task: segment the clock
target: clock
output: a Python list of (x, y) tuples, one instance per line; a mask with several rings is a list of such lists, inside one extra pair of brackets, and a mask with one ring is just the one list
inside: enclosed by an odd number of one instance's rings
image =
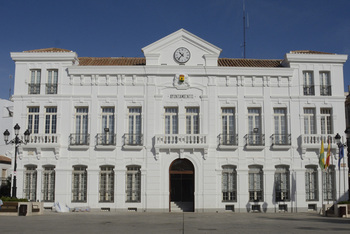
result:
[(189, 60), (191, 55), (189, 50), (188, 49), (184, 47), (179, 47), (181, 48), (176, 49), (174, 53), (174, 57), (175, 61), (176, 61), (181, 64), (185, 63)]

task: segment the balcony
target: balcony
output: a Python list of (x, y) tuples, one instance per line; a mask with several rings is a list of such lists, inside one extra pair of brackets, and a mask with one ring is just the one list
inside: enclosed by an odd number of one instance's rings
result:
[(303, 134), (305, 135), (301, 135), (301, 144), (302, 152), (303, 154), (307, 152), (305, 151), (309, 149), (313, 150), (317, 149), (320, 150), (321, 148), (321, 143), (323, 139), (325, 151), (327, 151), (328, 143), (328, 138), (330, 141), (331, 149), (336, 149), (338, 154), (338, 147), (335, 140), (334, 136), (330, 135), (318, 134)]
[[(60, 136), (57, 134), (30, 134), (29, 136), (29, 140), (27, 144), (22, 144), (19, 148), (19, 158), (21, 158), (22, 157), (23, 149), (27, 149), (28, 150), (28, 154), (34, 152), (33, 149), (35, 149), (36, 155), (38, 159), (41, 157), (41, 153), (42, 149), (54, 149), (54, 153), (57, 160), (59, 156), (60, 140)], [(20, 140), (25, 141), (24, 136), (20, 136)]]
[(271, 147), (274, 149), (289, 149), (291, 146), (291, 135), (289, 134), (275, 134), (271, 135), (271, 143), (272, 141)]
[(312, 85), (310, 86), (304, 86), (303, 88), (305, 97), (306, 96), (314, 96), (315, 94), (314, 86)]
[(57, 89), (58, 85), (56, 84), (46, 84), (46, 94), (57, 94)]
[(29, 83), (31, 84), (28, 84), (28, 94), (40, 94), (40, 84), (32, 83), (34, 84)]
[(168, 150), (177, 149), (181, 150), (186, 149), (208, 149), (207, 135), (205, 134), (163, 134), (159, 135), (155, 135), (155, 148), (158, 153), (160, 149), (164, 149)]
[(106, 133), (100, 133), (102, 134), (97, 134), (96, 139), (96, 148), (99, 149), (111, 149), (111, 150), (115, 149), (116, 143), (116, 134)]
[(245, 145), (246, 149), (260, 150), (264, 148), (265, 146), (265, 134), (255, 133), (251, 133), (253, 134), (249, 134), (245, 135)]
[(90, 134), (86, 133), (71, 133), (69, 137), (69, 148), (74, 149), (88, 149), (90, 142)]
[(321, 85), (320, 88), (320, 95), (323, 96), (331, 96), (332, 94), (331, 89), (331, 85)]
[(218, 148), (223, 150), (228, 149), (226, 150), (237, 149), (238, 147), (238, 134), (221, 134), (217, 137), (219, 138), (219, 143)]
[(125, 135), (124, 133), (123, 140), (124, 142), (123, 147), (124, 149), (128, 149), (141, 150), (143, 147), (143, 134), (141, 133), (126, 133)]

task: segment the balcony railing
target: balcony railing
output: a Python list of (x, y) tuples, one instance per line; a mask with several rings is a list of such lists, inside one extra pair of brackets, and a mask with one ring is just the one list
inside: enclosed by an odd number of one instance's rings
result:
[(219, 137), (219, 145), (226, 146), (237, 146), (238, 144), (238, 134), (220, 134)]
[(156, 145), (160, 146), (164, 145), (183, 146), (190, 145), (192, 145), (190, 146), (207, 144), (207, 135), (201, 134), (165, 134), (161, 135), (156, 135)]
[[(59, 142), (59, 135), (57, 134), (31, 134), (30, 136), (29, 134), (29, 139), (28, 144), (58, 144)], [(21, 136), (21, 140), (24, 141), (24, 136)]]
[(271, 136), (272, 144), (273, 145), (278, 145), (276, 146), (280, 145), (283, 146), (287, 145), (291, 145), (291, 135), (289, 134), (274, 134)]
[(69, 135), (71, 136), (69, 137), (70, 141), (70, 145), (75, 146), (80, 146), (89, 145), (90, 141), (90, 134), (86, 133), (74, 133)]
[(305, 153), (306, 151), (306, 149), (320, 149), (322, 140), (323, 140), (325, 151), (328, 144), (328, 138), (332, 149), (334, 149), (338, 150), (338, 147), (335, 140), (335, 137), (331, 135), (319, 134), (304, 134), (306, 135), (301, 135), (301, 144), (302, 152)]
[(116, 145), (116, 134), (106, 133), (100, 133), (102, 134), (97, 134), (97, 145), (106, 146), (111, 146)]
[(46, 84), (46, 94), (57, 94), (57, 89), (58, 85), (56, 84)]
[(32, 83), (28, 84), (28, 93), (31, 94), (40, 94), (40, 84), (35, 84), (37, 83), (31, 84)]
[(143, 134), (139, 133), (132, 134), (128, 133), (127, 132), (124, 136), (124, 145), (131, 146), (142, 146), (143, 144)]
[(304, 95), (308, 96), (311, 95), (315, 95), (315, 92), (313, 84), (312, 86), (304, 86), (303, 90), (304, 88)]
[(247, 134), (245, 137), (246, 142), (246, 146), (264, 146), (265, 144), (265, 135), (263, 134), (255, 133), (257, 134), (252, 133), (254, 134)]
[(331, 89), (331, 85), (324, 85), (320, 86), (320, 95), (325, 96), (331, 96), (332, 94)]

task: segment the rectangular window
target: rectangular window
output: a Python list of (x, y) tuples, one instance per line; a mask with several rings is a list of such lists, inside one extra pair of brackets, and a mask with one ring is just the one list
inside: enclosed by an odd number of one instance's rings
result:
[(262, 201), (263, 201), (263, 172), (261, 167), (256, 166), (252, 166), (250, 167), (249, 168), (249, 201), (253, 202)]
[(141, 107), (130, 107), (129, 110), (129, 133), (127, 139), (129, 145), (142, 145), (142, 135), (141, 130), (142, 126), (141, 123), (142, 119), (141, 117), (142, 111)]
[(100, 175), (100, 179), (99, 200), (101, 202), (113, 202), (114, 200), (114, 167), (112, 166), (105, 166), (101, 167)]
[(198, 134), (200, 133), (199, 128), (199, 108), (197, 107), (187, 107), (186, 110), (186, 134)]
[(79, 145), (85, 145), (89, 144), (88, 123), (88, 107), (78, 107), (76, 108), (75, 119), (75, 135), (74, 140), (75, 140), (74, 144)]
[(248, 108), (248, 133), (247, 144), (250, 145), (262, 145), (263, 143), (262, 138), (261, 119), (261, 109), (259, 108)]
[(305, 177), (306, 195), (306, 201), (318, 201), (318, 183), (317, 166), (308, 166), (310, 167), (306, 167)]
[(28, 107), (28, 118), (27, 116), (28, 122), (28, 129), (31, 134), (38, 134), (39, 130), (39, 107)]
[(57, 107), (46, 107), (45, 110), (45, 134), (56, 134), (57, 124)]
[(289, 141), (287, 126), (287, 117), (286, 112), (287, 112), (286, 108), (274, 108), (274, 133), (273, 144), (278, 145), (285, 145), (290, 144)]
[(288, 167), (282, 166), (278, 166), (280, 167), (276, 167), (275, 178), (275, 198), (277, 202), (282, 201), (289, 201), (290, 199), (290, 183), (289, 176), (290, 176)]
[(165, 108), (165, 134), (178, 134), (178, 108), (174, 107), (167, 107), (169, 108)]
[(41, 70), (39, 69), (34, 69), (29, 72), (31, 72), (31, 76), (28, 88), (29, 88), (28, 93), (31, 94), (40, 94), (40, 90), (41, 76)]
[(315, 95), (314, 87), (314, 83), (313, 72), (309, 71), (304, 71), (303, 73), (304, 85), (303, 87), (304, 91), (304, 95)]
[(220, 143), (224, 145), (237, 145), (236, 133), (235, 118), (235, 109), (233, 108), (222, 108), (222, 132), (221, 141)]
[(53, 166), (47, 166), (49, 167), (44, 167), (43, 173), (42, 184), (42, 201), (47, 202), (54, 202), (55, 198), (55, 167)]
[(30, 201), (36, 201), (36, 197), (37, 181), (37, 173), (36, 166), (27, 166), (26, 168), (25, 166), (24, 177), (24, 189), (23, 194), (24, 192), (24, 198), (28, 199)]
[(304, 108), (304, 134), (316, 134), (316, 126), (315, 113), (315, 109), (313, 108)]
[(87, 171), (85, 166), (74, 166), (73, 168), (72, 181), (72, 202), (86, 202), (87, 200)]
[(103, 107), (102, 110), (102, 133), (101, 138), (102, 142), (100, 142), (104, 145), (114, 145), (115, 143), (115, 133), (114, 135), (115, 129), (115, 108), (113, 107)]
[(127, 166), (126, 179), (126, 201), (129, 202), (140, 202), (141, 200), (141, 174), (140, 167), (138, 166), (129, 166), (128, 168)]
[(326, 170), (328, 171), (322, 171), (323, 175), (323, 196), (324, 200), (331, 201), (335, 199), (336, 197), (336, 186), (335, 173), (335, 169), (334, 165), (332, 165)]
[(320, 72), (320, 95), (325, 96), (330, 96), (332, 95), (331, 91), (330, 74), (329, 72)]
[(236, 168), (233, 166), (223, 166), (222, 177), (222, 201), (224, 202), (237, 201), (237, 177)]
[(46, 87), (46, 94), (57, 94), (58, 80), (58, 70), (48, 70), (48, 77)]
[(322, 108), (320, 109), (321, 121), (321, 134), (333, 134), (332, 113), (332, 109), (328, 108)]

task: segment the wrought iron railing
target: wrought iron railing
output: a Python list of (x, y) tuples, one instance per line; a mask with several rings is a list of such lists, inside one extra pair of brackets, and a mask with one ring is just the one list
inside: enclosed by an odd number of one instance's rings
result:
[(238, 134), (220, 134), (219, 137), (219, 145), (232, 146), (237, 146), (238, 144)]
[(57, 94), (57, 89), (58, 85), (56, 84), (46, 84), (46, 94)]
[(106, 133), (99, 133), (101, 134), (97, 134), (97, 145), (116, 145), (116, 134)]
[(203, 134), (164, 134), (162, 135), (156, 135), (156, 145), (200, 145), (207, 144), (207, 135)]
[(309, 95), (315, 95), (315, 92), (313, 84), (312, 86), (305, 86), (303, 87), (304, 91), (304, 95), (308, 96)]
[(331, 96), (332, 94), (331, 85), (321, 85), (320, 88), (320, 95), (325, 96)]
[(273, 145), (291, 145), (291, 135), (289, 134), (274, 134), (271, 136), (272, 144)]
[(69, 137), (70, 141), (70, 145), (89, 145), (90, 141), (90, 134), (86, 133), (85, 134), (83, 133), (74, 133), (69, 135), (71, 136)]
[(126, 133), (124, 136), (124, 145), (137, 146), (143, 145), (143, 134), (139, 133), (135, 133), (131, 134), (130, 133)]
[(28, 84), (28, 93), (31, 94), (40, 94), (40, 84), (35, 84), (37, 83), (31, 84), (32, 83)]
[(251, 134), (247, 134), (245, 137), (246, 145), (249, 146), (261, 146), (265, 145), (265, 135), (263, 134), (257, 133), (253, 133)]

